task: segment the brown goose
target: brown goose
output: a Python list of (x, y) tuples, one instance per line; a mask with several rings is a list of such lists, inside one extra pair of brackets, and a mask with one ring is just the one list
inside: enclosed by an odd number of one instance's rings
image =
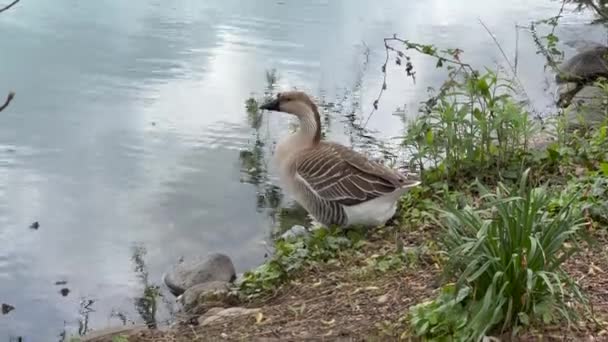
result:
[(397, 200), (408, 190), (420, 184), (419, 180), (412, 180), (378, 163), (369, 160), (363, 155), (351, 149), (336, 143), (321, 141), (321, 133), (320, 118), (317, 107), (305, 93), (297, 91), (278, 93), (275, 99), (261, 106), (260, 109), (283, 112), (295, 115), (299, 120), (300, 126), (297, 132), (289, 136), (277, 146), (275, 159), (278, 165), (280, 179), (286, 189), (318, 222), (327, 226), (333, 225), (346, 226), (356, 225), (371, 226), (382, 225), (395, 214)]

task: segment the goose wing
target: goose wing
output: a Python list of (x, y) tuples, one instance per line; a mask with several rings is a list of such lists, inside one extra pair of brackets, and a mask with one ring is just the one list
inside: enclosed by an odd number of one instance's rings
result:
[(324, 142), (298, 156), (295, 161), (296, 177), (305, 183), (312, 191), (325, 200), (334, 201), (347, 206), (351, 206), (391, 193), (400, 188), (414, 185), (418, 182), (409, 180), (404, 176), (378, 163), (371, 161), (361, 154), (342, 145)]

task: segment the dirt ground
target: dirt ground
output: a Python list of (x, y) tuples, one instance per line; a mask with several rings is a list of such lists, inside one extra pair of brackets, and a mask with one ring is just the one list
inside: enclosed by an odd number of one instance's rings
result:
[[(166, 330), (139, 332), (129, 337), (128, 342), (173, 341), (380, 341), (417, 340), (402, 333), (408, 329), (403, 318), (411, 306), (431, 297), (439, 285), (441, 275), (438, 267), (431, 256), (422, 255), (416, 263), (396, 270), (382, 273), (364, 272), (366, 261), (374, 254), (395, 247), (395, 238), (377, 237), (361, 250), (344, 258), (338, 258), (336, 262), (311, 266), (298, 275), (297, 279), (266, 298), (246, 303), (241, 306), (261, 309), (258, 313), (227, 320), (218, 321), (204, 327), (196, 324), (197, 319), (189, 319)], [(544, 327), (540, 330), (527, 331), (515, 340), (525, 341), (608, 341), (608, 265), (608, 240), (605, 235), (595, 234), (592, 240), (597, 243), (594, 248), (587, 247), (566, 265), (567, 270), (587, 293), (594, 310), (595, 320), (587, 319), (569, 328), (565, 325)], [(431, 232), (416, 232), (400, 238), (406, 247), (418, 245), (425, 239), (430, 238)], [(510, 341), (509, 336), (502, 336), (499, 340)]]

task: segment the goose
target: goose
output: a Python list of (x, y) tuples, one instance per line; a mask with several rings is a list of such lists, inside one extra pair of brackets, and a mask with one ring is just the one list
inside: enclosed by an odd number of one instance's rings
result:
[(289, 91), (276, 94), (275, 98), (260, 106), (262, 110), (281, 112), (295, 115), (299, 121), (299, 128), (295, 133), (291, 134), (277, 144), (274, 160), (277, 166), (279, 179), (285, 191), (295, 199), (318, 222), (326, 226), (381, 226), (394, 216), (399, 198), (409, 190), (421, 183), (418, 179), (412, 179), (379, 163), (370, 160), (362, 154), (338, 143), (321, 140), (321, 127), (320, 116), (316, 105), (305, 92), (297, 91)]

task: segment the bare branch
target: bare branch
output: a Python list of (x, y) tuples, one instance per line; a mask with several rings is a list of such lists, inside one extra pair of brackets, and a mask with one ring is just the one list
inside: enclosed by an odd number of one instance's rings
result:
[(4, 104), (1, 106), (0, 107), (0, 112), (2, 112), (10, 103), (13, 99), (15, 95), (15, 93), (11, 91), (8, 95), (6, 99)]
[(608, 13), (603, 10), (596, 4), (595, 4), (593, 0), (588, 0), (584, 1), (584, 3), (593, 8), (596, 13), (604, 20), (608, 20)]
[[(384, 38), (385, 55), (385, 59), (381, 69), (383, 74), (383, 81), (382, 86), (376, 98), (373, 103), (373, 107), (365, 120), (361, 126), (364, 130), (373, 114), (378, 110), (378, 106), (384, 92), (387, 88), (387, 69), (390, 58), (391, 52), (397, 54), (396, 64), (402, 65), (401, 59), (406, 58), (405, 69), (408, 76), (412, 78), (415, 84), (415, 73), (409, 56), (403, 51), (413, 50), (425, 55), (438, 59), (438, 66), (444, 63), (455, 65), (460, 70), (466, 69), (473, 75), (477, 74), (470, 64), (461, 62), (458, 55), (462, 50), (456, 49), (450, 53), (447, 51), (428, 51), (429, 46), (415, 43), (409, 41), (398, 37), (395, 33), (392, 37)], [(401, 46), (396, 48), (388, 43), (396, 43)]]
[[(7, 96), (7, 97), (3, 105), (1, 106), (0, 107), (0, 112), (2, 112), (10, 103), (13, 99), (15, 95), (15, 93), (11, 91)], [(0, 13), (1, 13), (9, 9), (18, 3), (21, 0), (14, 0), (13, 2), (0, 9)]]
[(0, 13), (5, 11), (9, 9), (18, 3), (21, 0), (14, 0), (13, 2), (6, 6), (0, 9)]

